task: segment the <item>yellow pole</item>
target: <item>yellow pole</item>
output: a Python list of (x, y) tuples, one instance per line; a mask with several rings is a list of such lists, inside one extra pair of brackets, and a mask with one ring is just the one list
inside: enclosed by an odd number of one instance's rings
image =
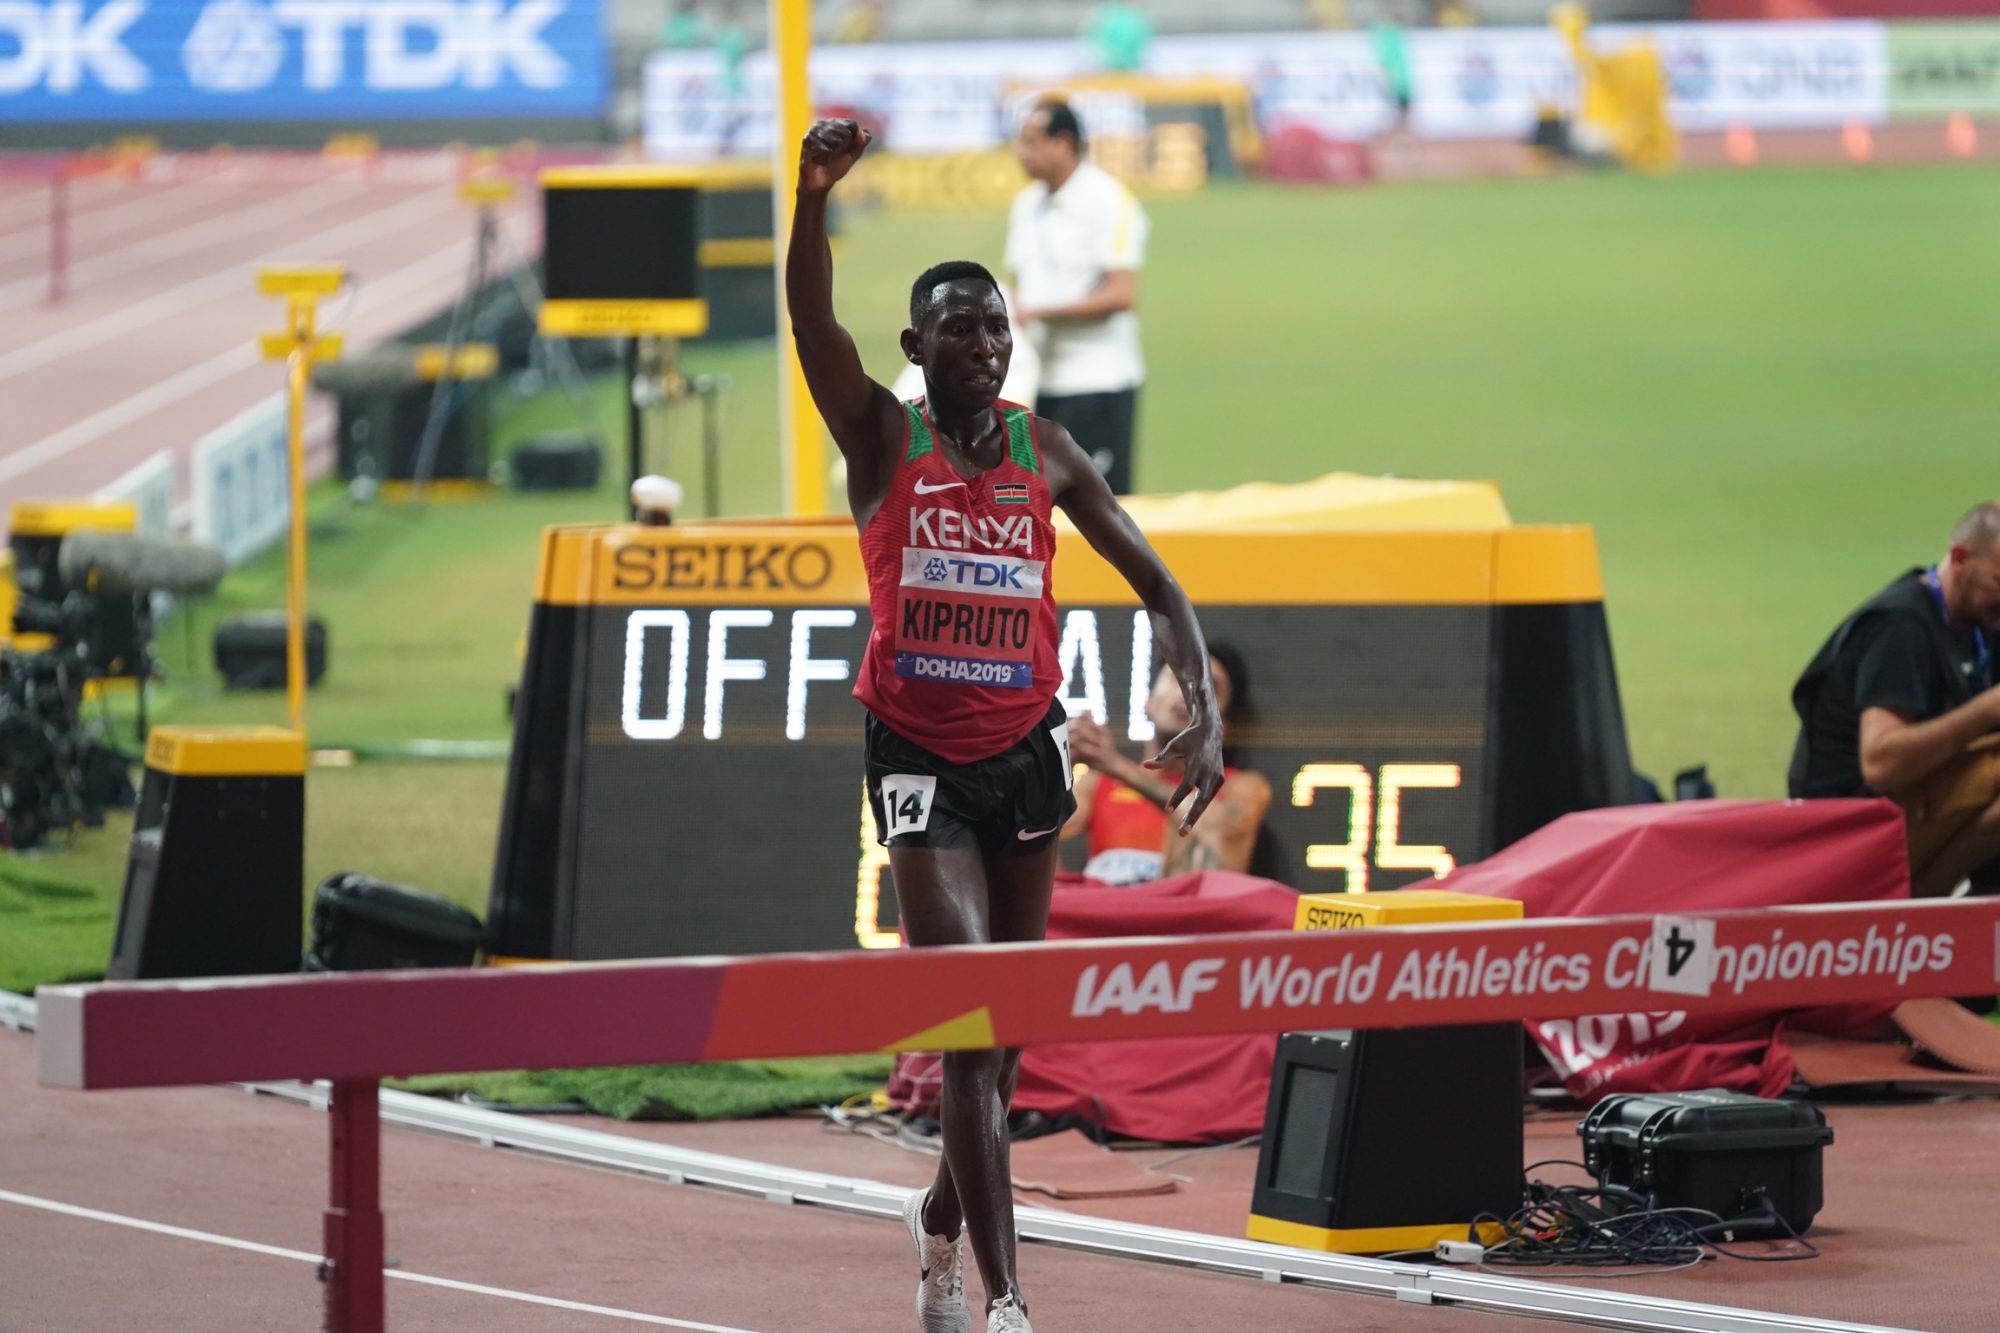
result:
[(303, 334), (288, 358), (288, 446), (290, 477), (290, 516), (287, 573), (287, 699), (290, 728), (305, 736), (306, 663), (306, 490), (305, 486), (304, 421), (315, 322), (310, 302), (302, 310)]
[(318, 302), (340, 289), (345, 273), (338, 265), (273, 265), (257, 269), (259, 292), (284, 300), (284, 329), (259, 335), (258, 344), (264, 359), (287, 362), (287, 434), (289, 477), (289, 512), (286, 583), (287, 623), (286, 648), (286, 694), (290, 728), (303, 738), (307, 677), (306, 659), (307, 529), (304, 442), (304, 423), (311, 372), (315, 362), (338, 359), (343, 341), (338, 333), (321, 335), (317, 327)]
[(811, 123), (813, 110), (808, 75), (811, 40), (811, 0), (768, 0), (776, 94), (773, 152), (774, 229), (777, 250), (779, 386), (781, 461), (786, 513), (814, 515), (827, 512), (826, 478), (820, 421), (813, 407), (792, 339), (785, 307), (783, 264), (792, 220), (799, 145)]

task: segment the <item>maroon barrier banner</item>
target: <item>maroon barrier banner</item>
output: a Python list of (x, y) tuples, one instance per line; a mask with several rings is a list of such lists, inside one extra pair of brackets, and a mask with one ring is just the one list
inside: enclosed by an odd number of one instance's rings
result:
[(367, 973), (52, 987), (39, 992), (38, 1075), (46, 1085), (93, 1088), (816, 1055), (897, 1049), (927, 1050), (1296, 1029), (1426, 1026), (1624, 1012), (1774, 1008), (1994, 991), (2000, 900), (1955, 900), (1345, 932), (1263, 934), (431, 972)]

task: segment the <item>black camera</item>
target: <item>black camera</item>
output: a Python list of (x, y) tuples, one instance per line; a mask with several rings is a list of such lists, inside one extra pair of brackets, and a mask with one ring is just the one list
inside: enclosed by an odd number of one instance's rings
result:
[(122, 534), (78, 531), (54, 540), (16, 541), (18, 598), (12, 628), (17, 636), (42, 636), (46, 645), (30, 652), (19, 641), (0, 653), (0, 847), (29, 849), (64, 827), (101, 824), (105, 810), (134, 805), (129, 758), (106, 741), (103, 724), (86, 719), (84, 707), (86, 684), (109, 679), (138, 680), (143, 731), (145, 681), (152, 675), (152, 600), (156, 591), (193, 596), (212, 589), (227, 567), (219, 551), (204, 545)]
[(83, 801), (81, 740), (78, 725), (83, 679), (79, 664), (64, 653), (0, 651), (0, 846), (21, 849), (38, 845), (52, 831), (87, 819)]
[(151, 638), (150, 599), (130, 596), (100, 596), (80, 591), (67, 591), (58, 601), (25, 596), (17, 604), (14, 622), (15, 633), (45, 635), (54, 640), (53, 652), (72, 658), (90, 678), (136, 677), (148, 674), (147, 645)]

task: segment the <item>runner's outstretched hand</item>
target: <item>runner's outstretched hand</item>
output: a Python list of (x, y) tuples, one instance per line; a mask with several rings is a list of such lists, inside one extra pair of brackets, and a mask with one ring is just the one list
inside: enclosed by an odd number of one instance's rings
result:
[(1168, 802), (1169, 813), (1176, 811), (1192, 796), (1178, 829), (1182, 837), (1188, 836), (1223, 784), (1222, 727), (1219, 718), (1211, 715), (1196, 719), (1164, 745), (1156, 757), (1145, 761), (1145, 767), (1155, 769), (1184, 765), (1182, 778)]

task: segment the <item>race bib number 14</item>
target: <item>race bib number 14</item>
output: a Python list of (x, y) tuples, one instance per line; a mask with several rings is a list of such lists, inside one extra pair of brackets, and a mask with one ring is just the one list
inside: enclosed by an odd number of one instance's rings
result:
[(885, 838), (892, 839), (903, 834), (924, 832), (927, 828), (933, 803), (937, 778), (931, 775), (891, 774), (881, 779), (882, 805), (886, 821)]

